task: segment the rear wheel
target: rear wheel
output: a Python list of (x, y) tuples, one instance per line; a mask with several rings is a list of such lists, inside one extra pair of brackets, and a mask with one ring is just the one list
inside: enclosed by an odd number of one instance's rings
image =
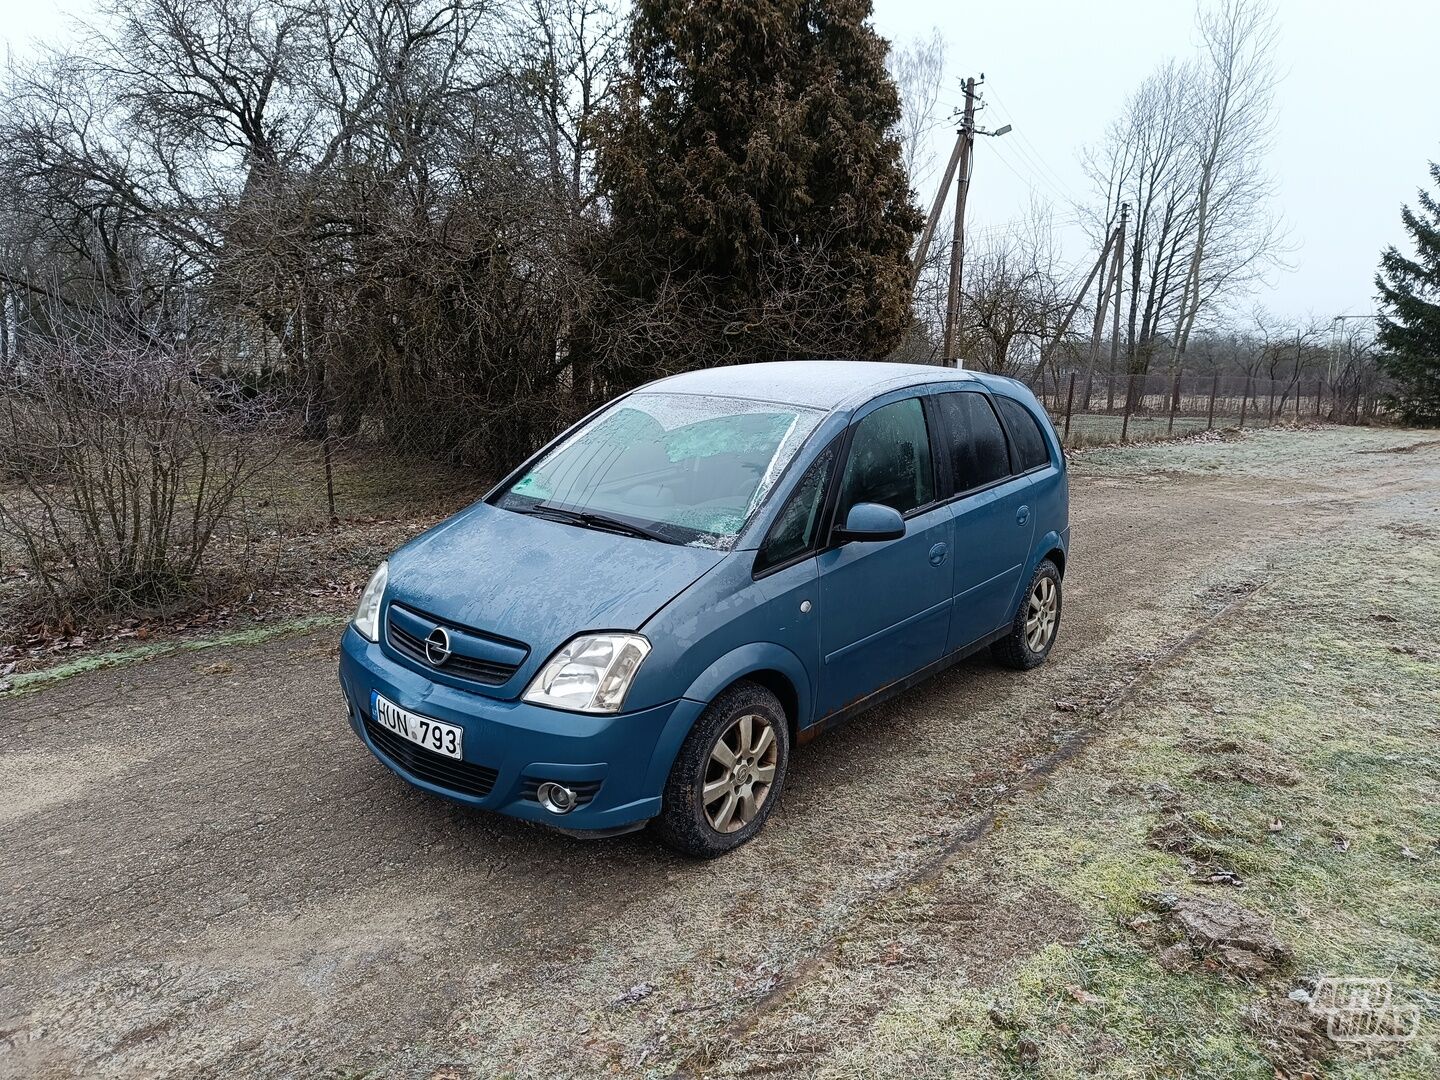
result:
[(738, 847), (760, 831), (778, 800), (788, 764), (789, 736), (785, 713), (774, 695), (759, 685), (742, 681), (726, 689), (709, 705), (681, 747), (667, 782), (662, 813), (652, 825), (661, 841), (674, 850), (696, 857), (712, 858)]
[(1062, 604), (1061, 575), (1056, 565), (1048, 559), (1039, 564), (1023, 596), (1008, 634), (992, 646), (992, 655), (1002, 665), (1018, 670), (1027, 670), (1042, 664), (1052, 647), (1058, 633)]

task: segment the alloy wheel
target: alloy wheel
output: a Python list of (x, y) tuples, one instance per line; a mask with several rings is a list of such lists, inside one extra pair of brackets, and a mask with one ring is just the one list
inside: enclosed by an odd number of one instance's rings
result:
[(1058, 618), (1059, 604), (1059, 593), (1055, 582), (1051, 577), (1041, 576), (1036, 582), (1029, 599), (1025, 629), (1026, 644), (1036, 654), (1043, 652), (1053, 636)]
[(746, 713), (734, 721), (718, 738), (708, 760), (702, 793), (702, 804), (710, 827), (721, 833), (737, 832), (754, 820), (768, 797), (776, 777), (779, 749), (771, 721), (756, 713)]

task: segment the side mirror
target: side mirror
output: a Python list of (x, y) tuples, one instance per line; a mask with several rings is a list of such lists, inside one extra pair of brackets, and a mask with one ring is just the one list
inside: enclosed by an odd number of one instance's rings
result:
[(906, 528), (904, 519), (898, 511), (888, 506), (872, 503), (858, 503), (850, 509), (843, 527), (835, 531), (834, 538), (837, 542), (877, 542), (898, 539), (905, 535)]

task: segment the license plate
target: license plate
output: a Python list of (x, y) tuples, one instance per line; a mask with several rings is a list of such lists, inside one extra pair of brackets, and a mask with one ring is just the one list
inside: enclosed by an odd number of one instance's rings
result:
[(457, 759), (462, 759), (462, 745), (463, 729), (401, 708), (372, 690), (372, 716), (376, 723), (397, 735), (438, 754)]

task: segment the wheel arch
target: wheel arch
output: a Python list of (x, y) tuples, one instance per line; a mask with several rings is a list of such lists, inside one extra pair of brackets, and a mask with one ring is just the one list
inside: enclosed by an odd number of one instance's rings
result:
[(803, 727), (813, 707), (813, 691), (807, 670), (798, 656), (784, 647), (768, 641), (744, 645), (718, 658), (697, 677), (681, 697), (671, 721), (662, 732), (651, 760), (648, 782), (657, 791), (662, 788), (684, 740), (716, 696), (738, 681), (750, 678), (775, 694), (785, 708), (793, 746), (795, 733)]
[(774, 695), (780, 703), (784, 711), (793, 744), (798, 728), (799, 695), (789, 677), (784, 673), (772, 668), (752, 671), (733, 680), (725, 689), (741, 681), (749, 681), (758, 684)]
[(1060, 534), (1052, 530), (1040, 538), (1034, 549), (1037, 553), (1034, 563), (1029, 569), (1032, 576), (1041, 562), (1048, 560), (1054, 562), (1063, 578), (1065, 574), (1067, 555), (1064, 542)]
[(755, 642), (740, 647), (716, 660), (692, 683), (683, 696), (692, 700), (708, 703), (729, 686), (743, 679), (754, 681), (774, 694), (784, 707), (792, 733), (807, 721), (812, 707), (812, 692), (809, 674), (800, 658), (787, 648), (771, 642)]
[(1057, 546), (1052, 548), (1043, 556), (1042, 561), (1049, 560), (1055, 564), (1062, 578), (1064, 577), (1066, 566), (1066, 554), (1062, 548)]

